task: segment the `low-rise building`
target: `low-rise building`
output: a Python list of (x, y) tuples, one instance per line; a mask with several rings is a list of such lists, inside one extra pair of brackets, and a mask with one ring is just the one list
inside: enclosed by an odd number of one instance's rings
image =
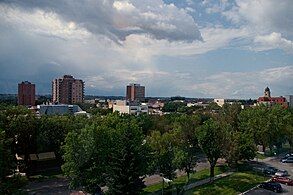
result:
[(225, 99), (214, 99), (214, 101), (218, 106), (222, 107), (225, 103)]
[(58, 104), (57, 105), (51, 104), (53, 105), (37, 105), (37, 109), (36, 113), (40, 115), (57, 115), (74, 114), (82, 111), (82, 109), (77, 105)]
[(118, 112), (121, 114), (131, 114), (138, 115), (144, 113), (148, 114), (148, 105), (144, 103), (141, 103), (131, 104), (125, 101), (119, 101), (118, 103), (113, 105), (113, 112), (119, 111)]
[(288, 103), (285, 97), (279, 96), (281, 97), (271, 97), (271, 93), (269, 88), (267, 87), (266, 87), (264, 92), (264, 96), (263, 97), (259, 97), (257, 101), (259, 106), (261, 104), (269, 106), (276, 104), (282, 105), (285, 109), (286, 108), (288, 107)]
[(287, 98), (286, 99), (289, 107), (292, 108), (293, 108), (293, 95), (287, 95), (283, 97)]

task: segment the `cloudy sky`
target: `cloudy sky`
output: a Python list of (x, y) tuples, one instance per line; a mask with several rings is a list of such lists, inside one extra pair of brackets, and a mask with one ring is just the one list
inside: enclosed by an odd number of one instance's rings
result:
[(177, 95), (193, 97), (254, 98), (262, 95), (265, 87), (270, 86), (273, 95), (277, 96), (289, 94), (293, 94), (293, 5), (292, 0), (151, 0), (49, 0), (45, 1), (25, 0), (0, 0), (0, 93), (17, 93), (17, 83), (23, 80), (28, 80), (36, 84), (38, 94), (49, 94), (51, 90), (51, 80), (66, 74), (71, 74), (84, 80), (86, 84), (86, 94), (103, 95), (125, 95), (125, 85), (131, 82), (139, 83), (146, 86), (146, 96), (170, 96)]

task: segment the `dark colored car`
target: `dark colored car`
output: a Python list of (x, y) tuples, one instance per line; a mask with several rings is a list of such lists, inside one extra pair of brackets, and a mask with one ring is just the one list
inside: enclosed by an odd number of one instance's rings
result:
[(273, 175), (279, 170), (273, 167), (266, 167), (263, 171), (264, 173), (269, 175)]
[(271, 181), (281, 183), (289, 186), (293, 186), (293, 180), (287, 177), (273, 177), (271, 180)]
[(281, 159), (281, 162), (284, 163), (293, 163), (293, 156), (289, 156), (289, 157)]
[(270, 181), (270, 182), (261, 183), (259, 186), (261, 188), (262, 188), (276, 192), (282, 192), (282, 188), (280, 184), (275, 182)]

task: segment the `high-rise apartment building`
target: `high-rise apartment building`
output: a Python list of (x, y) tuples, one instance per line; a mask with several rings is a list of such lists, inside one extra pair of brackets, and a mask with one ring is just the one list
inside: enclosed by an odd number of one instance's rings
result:
[(129, 84), (128, 86), (127, 84), (126, 91), (126, 100), (131, 101), (144, 101), (145, 97), (145, 86), (141, 86), (140, 84)]
[(35, 84), (33, 84), (27, 81), (25, 81), (23, 82), (18, 84), (18, 104), (21, 105), (30, 106), (34, 106), (35, 104)]
[(84, 83), (82, 80), (73, 78), (73, 76), (69, 75), (65, 75), (61, 78), (53, 79), (52, 84), (52, 101), (55, 103), (70, 104), (79, 103), (83, 102), (84, 98)]

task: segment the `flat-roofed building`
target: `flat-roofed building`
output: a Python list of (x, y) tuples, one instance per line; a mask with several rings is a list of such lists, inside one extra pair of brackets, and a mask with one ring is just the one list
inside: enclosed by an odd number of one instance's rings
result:
[(19, 105), (30, 106), (34, 106), (35, 104), (35, 84), (30, 83), (32, 82), (25, 81), (23, 82), (18, 84), (18, 103)]
[(55, 103), (67, 104), (71, 104), (80, 103), (84, 101), (84, 83), (82, 80), (73, 78), (73, 76), (69, 75), (65, 75), (61, 78), (53, 79), (52, 84), (52, 101)]
[(129, 101), (144, 101), (145, 99), (145, 86), (141, 86), (140, 84), (132, 84), (134, 83), (127, 85), (126, 90), (126, 100)]

